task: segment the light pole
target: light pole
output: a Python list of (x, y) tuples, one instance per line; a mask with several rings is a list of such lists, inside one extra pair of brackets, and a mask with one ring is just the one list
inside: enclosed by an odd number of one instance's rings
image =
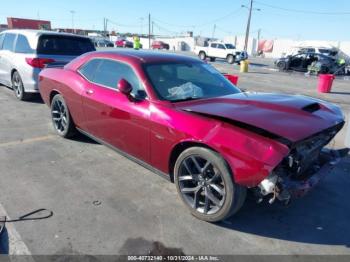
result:
[(247, 51), (248, 45), (249, 35), (251, 20), (252, 12), (253, 10), (257, 11), (261, 11), (262, 10), (257, 8), (253, 9), (253, 0), (250, 0), (250, 5), (249, 7), (244, 5), (242, 5), (242, 7), (250, 9), (249, 10), (249, 14), (247, 23), (245, 39), (244, 51)]
[(74, 24), (74, 18), (75, 12), (76, 11), (72, 10), (70, 12), (72, 16), (72, 32), (75, 33)]

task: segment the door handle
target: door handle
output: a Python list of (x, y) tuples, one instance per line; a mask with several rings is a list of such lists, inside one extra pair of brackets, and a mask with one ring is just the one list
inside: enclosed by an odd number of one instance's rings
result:
[(90, 89), (88, 89), (87, 91), (86, 89), (86, 94), (90, 95), (94, 93), (94, 91)]

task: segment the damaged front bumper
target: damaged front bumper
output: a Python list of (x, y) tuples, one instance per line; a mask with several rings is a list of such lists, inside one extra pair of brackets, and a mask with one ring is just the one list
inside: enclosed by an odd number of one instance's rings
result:
[(339, 150), (322, 150), (322, 166), (318, 167), (316, 171), (314, 170), (310, 171), (308, 174), (301, 178), (295, 178), (292, 176), (286, 176), (280, 173), (273, 173), (259, 184), (257, 193), (258, 199), (258, 203), (262, 201), (264, 197), (271, 196), (269, 203), (271, 204), (277, 199), (288, 204), (291, 199), (303, 197), (305, 195), (321, 181), (327, 174), (331, 172), (340, 161), (344, 157), (349, 153), (349, 149), (343, 149)]

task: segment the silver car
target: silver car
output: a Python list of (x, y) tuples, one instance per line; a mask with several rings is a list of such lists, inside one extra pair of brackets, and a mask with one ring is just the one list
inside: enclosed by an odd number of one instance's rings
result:
[(38, 93), (38, 76), (40, 72), (45, 65), (51, 63), (59, 63), (63, 64), (67, 63), (76, 57), (86, 52), (95, 51), (95, 47), (90, 39), (86, 37), (63, 33), (58, 33), (49, 31), (29, 30), (8, 30), (0, 33), (0, 83), (7, 86), (12, 87), (16, 96), (20, 100), (26, 100), (30, 98), (32, 93)]

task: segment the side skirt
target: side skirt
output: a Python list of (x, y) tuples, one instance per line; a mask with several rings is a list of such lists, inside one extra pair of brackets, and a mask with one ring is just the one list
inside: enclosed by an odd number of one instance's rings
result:
[(107, 143), (100, 139), (94, 136), (79, 128), (76, 128), (78, 131), (95, 141), (108, 147), (114, 151), (134, 162), (147, 169), (165, 179), (170, 182), (170, 175), (159, 170), (155, 168), (149, 164), (125, 152), (108, 143)]

